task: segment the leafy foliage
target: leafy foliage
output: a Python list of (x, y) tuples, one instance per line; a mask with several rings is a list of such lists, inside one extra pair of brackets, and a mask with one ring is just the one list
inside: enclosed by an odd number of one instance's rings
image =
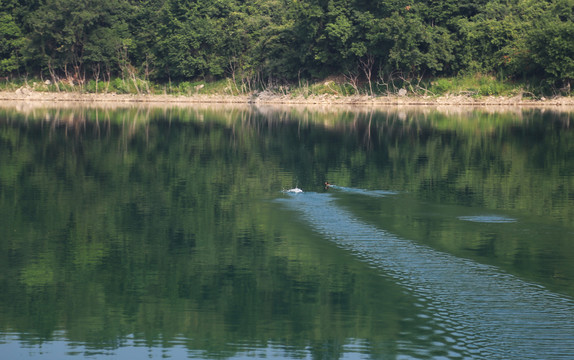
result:
[(442, 1), (430, 0), (373, 2), (361, 0), (259, 0), (247, 2), (238, 0), (196, 1), (172, 0), (90, 0), (80, 1), (64, 0), (28, 1), (2, 0), (0, 12), (0, 76), (30, 74), (37, 77), (65, 78), (72, 82), (83, 83), (88, 78), (97, 80), (120, 76), (124, 79), (139, 77), (164, 82), (230, 78), (246, 89), (264, 85), (341, 75), (351, 76), (370, 84), (397, 71), (410, 77), (431, 76), (455, 76), (463, 74), (487, 73), (510, 79), (540, 78), (552, 86), (568, 86), (574, 76), (574, 51), (571, 39), (574, 32), (573, 0), (518, 0)]
[(13, 11), (7, 11), (14, 8), (15, 4), (6, 3), (0, 2), (3, 5), (0, 8), (0, 74), (9, 74), (19, 69), (21, 58), (21, 51), (25, 42), (21, 29), (13, 15)]

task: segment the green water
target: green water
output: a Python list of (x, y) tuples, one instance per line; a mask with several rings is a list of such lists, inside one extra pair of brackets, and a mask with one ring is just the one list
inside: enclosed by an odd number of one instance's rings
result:
[[(354, 238), (348, 227), (357, 226), (381, 246), (395, 238), (424, 251), (404, 268), (414, 273), (423, 257), (446, 253), (445, 266), (462, 261), (460, 268), (488, 265), (489, 277), (511, 276), (501, 284), (524, 289), (524, 298), (531, 298), (530, 285), (544, 290), (534, 296), (540, 304), (565, 303), (566, 310), (553, 329), (567, 336), (555, 349), (554, 358), (568, 358), (573, 351), (574, 333), (568, 311), (574, 307), (574, 114), (528, 109), (507, 111), (406, 109), (350, 110), (300, 108), (200, 107), (0, 108), (0, 351), (11, 358), (54, 359), (84, 357), (103, 359), (166, 358), (238, 359), (243, 358), (303, 359), (484, 358), (483, 349), (497, 349), (488, 338), (463, 340), (457, 327), (473, 327), (481, 318), (464, 318), (466, 310), (446, 311), (446, 316), (435, 316), (437, 304), (430, 304), (434, 289), (415, 276), (405, 280), (388, 258), (378, 260), (371, 251), (339, 244), (336, 237)], [(321, 228), (328, 220), (315, 221), (312, 212), (337, 215), (338, 223)], [(545, 330), (537, 328), (529, 332), (545, 346)], [(483, 294), (485, 303), (500, 301), (487, 292)], [(304, 190), (300, 195), (283, 192), (294, 187)], [(433, 279), (435, 287), (449, 282)], [(325, 180), (338, 186), (325, 189)]]

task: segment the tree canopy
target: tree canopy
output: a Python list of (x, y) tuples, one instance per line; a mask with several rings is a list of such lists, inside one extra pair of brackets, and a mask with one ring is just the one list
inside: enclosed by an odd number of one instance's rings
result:
[(0, 0), (0, 76), (60, 77), (76, 81), (134, 74), (159, 82), (225, 78), (289, 82), (304, 79), (318, 79), (333, 75), (351, 74), (369, 81), (394, 72), (414, 76), (450, 76), (480, 72), (518, 79), (526, 77), (539, 79), (559, 86), (568, 86), (574, 77), (574, 0), (480, 0), (476, 1), (398, 0), (257, 0), (248, 2), (240, 0), (23, 0)]

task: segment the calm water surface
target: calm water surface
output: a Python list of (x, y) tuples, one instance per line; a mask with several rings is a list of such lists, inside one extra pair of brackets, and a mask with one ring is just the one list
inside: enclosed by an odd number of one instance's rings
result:
[(574, 113), (533, 109), (494, 111), (463, 109), (440, 111), (424, 108), (363, 110), (251, 107), (51, 107), (5, 106), (0, 109), (0, 351), (6, 359), (133, 359), (140, 358), (253, 359), (574, 359)]

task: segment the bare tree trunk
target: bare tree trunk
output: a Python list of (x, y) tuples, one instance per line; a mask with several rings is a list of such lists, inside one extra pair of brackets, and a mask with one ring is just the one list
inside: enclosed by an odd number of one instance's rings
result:
[(149, 67), (149, 58), (150, 58), (149, 54), (146, 54), (145, 67), (145, 72), (144, 77), (146, 88), (147, 93), (150, 94), (151, 92), (149, 84), (150, 84), (150, 79), (149, 81), (151, 71)]
[(378, 78), (380, 81), (381, 82), (377, 81), (377, 86), (381, 85), (386, 87), (386, 94), (389, 95), (390, 93), (389, 83), (385, 80), (385, 75), (383, 70), (380, 64), (378, 74)]
[(129, 70), (128, 70), (131, 77), (133, 81), (135, 87), (138, 94), (138, 95), (141, 94), (140, 90), (138, 86), (137, 81), (136, 72), (134, 67), (130, 65), (127, 66), (129, 66)]
[(238, 65), (235, 59), (235, 57), (233, 57), (229, 62), (229, 66), (230, 72), (232, 79), (233, 85), (238, 94), (242, 92), (243, 91), (239, 89), (237, 85), (236, 75), (237, 71), (237, 67)]
[(109, 92), (109, 89), (111, 81), (111, 71), (108, 66), (106, 70), (108, 71), (106, 71), (108, 78), (106, 84), (106, 89), (105, 91), (106, 93)]
[(98, 91), (98, 85), (101, 68), (100, 63), (97, 63), (99, 64), (93, 66), (93, 71), (95, 79), (96, 85), (95, 92), (97, 95)]
[(358, 81), (359, 75), (356, 73), (348, 72), (348, 74), (344, 75), (348, 83), (352, 86), (358, 96), (360, 93), (358, 86)]
[(52, 80), (55, 85), (58, 92), (60, 92), (60, 90), (58, 82), (58, 78), (57, 78), (54, 70), (50, 61), (48, 63), (48, 67)]
[(369, 88), (370, 96), (373, 96), (372, 77), (372, 71), (374, 63), (374, 56), (369, 54), (364, 58), (362, 58), (358, 61), (360, 62), (360, 66), (363, 72), (364, 73), (369, 85)]

